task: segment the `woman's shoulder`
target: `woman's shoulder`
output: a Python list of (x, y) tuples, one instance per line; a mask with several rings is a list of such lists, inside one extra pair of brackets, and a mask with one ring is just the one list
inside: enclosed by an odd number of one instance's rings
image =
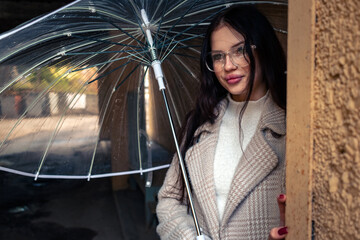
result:
[(286, 111), (276, 104), (271, 95), (270, 93), (264, 104), (264, 107), (262, 115), (259, 123), (261, 128), (269, 128), (274, 131), (280, 134), (286, 134)]

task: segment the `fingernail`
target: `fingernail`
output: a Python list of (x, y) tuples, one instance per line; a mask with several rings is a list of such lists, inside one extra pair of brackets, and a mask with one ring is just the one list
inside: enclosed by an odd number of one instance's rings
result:
[(284, 228), (280, 228), (278, 231), (278, 234), (281, 235), (287, 234), (288, 233), (287, 228), (288, 227), (282, 227)]
[(277, 197), (280, 199), (284, 199), (285, 197), (285, 195), (283, 194), (281, 194)]

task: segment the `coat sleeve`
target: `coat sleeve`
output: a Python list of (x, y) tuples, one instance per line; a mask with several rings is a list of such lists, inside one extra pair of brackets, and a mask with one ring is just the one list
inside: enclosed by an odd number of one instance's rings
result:
[(159, 223), (157, 227), (157, 231), (159, 235), (162, 240), (194, 240), (196, 237), (196, 232), (193, 219), (191, 214), (186, 210), (188, 209), (187, 205), (180, 201), (180, 198), (178, 178), (180, 171), (179, 163), (177, 157), (175, 156), (169, 169), (167, 172), (164, 182), (159, 192), (158, 197), (159, 202), (156, 210)]

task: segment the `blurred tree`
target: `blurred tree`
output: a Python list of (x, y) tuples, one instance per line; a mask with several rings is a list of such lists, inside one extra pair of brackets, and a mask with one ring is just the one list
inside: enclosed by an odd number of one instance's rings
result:
[(16, 92), (25, 91), (40, 92), (44, 90), (51, 92), (76, 93), (97, 94), (98, 87), (97, 80), (89, 84), (83, 79), (94, 79), (98, 76), (97, 72), (97, 68), (89, 68), (77, 71), (68, 72), (69, 67), (65, 65), (60, 67), (56, 66), (45, 67), (39, 68), (27, 75), (21, 80), (14, 84), (12, 90)]

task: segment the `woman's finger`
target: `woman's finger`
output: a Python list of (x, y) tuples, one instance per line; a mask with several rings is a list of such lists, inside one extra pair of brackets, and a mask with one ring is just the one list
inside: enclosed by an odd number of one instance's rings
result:
[(282, 194), (280, 194), (277, 199), (280, 215), (280, 225), (285, 225), (285, 213), (286, 199), (286, 195)]
[(271, 240), (278, 240), (285, 239), (286, 236), (288, 232), (287, 229), (287, 227), (277, 227), (279, 228), (275, 228), (271, 229), (270, 234), (268, 239)]

